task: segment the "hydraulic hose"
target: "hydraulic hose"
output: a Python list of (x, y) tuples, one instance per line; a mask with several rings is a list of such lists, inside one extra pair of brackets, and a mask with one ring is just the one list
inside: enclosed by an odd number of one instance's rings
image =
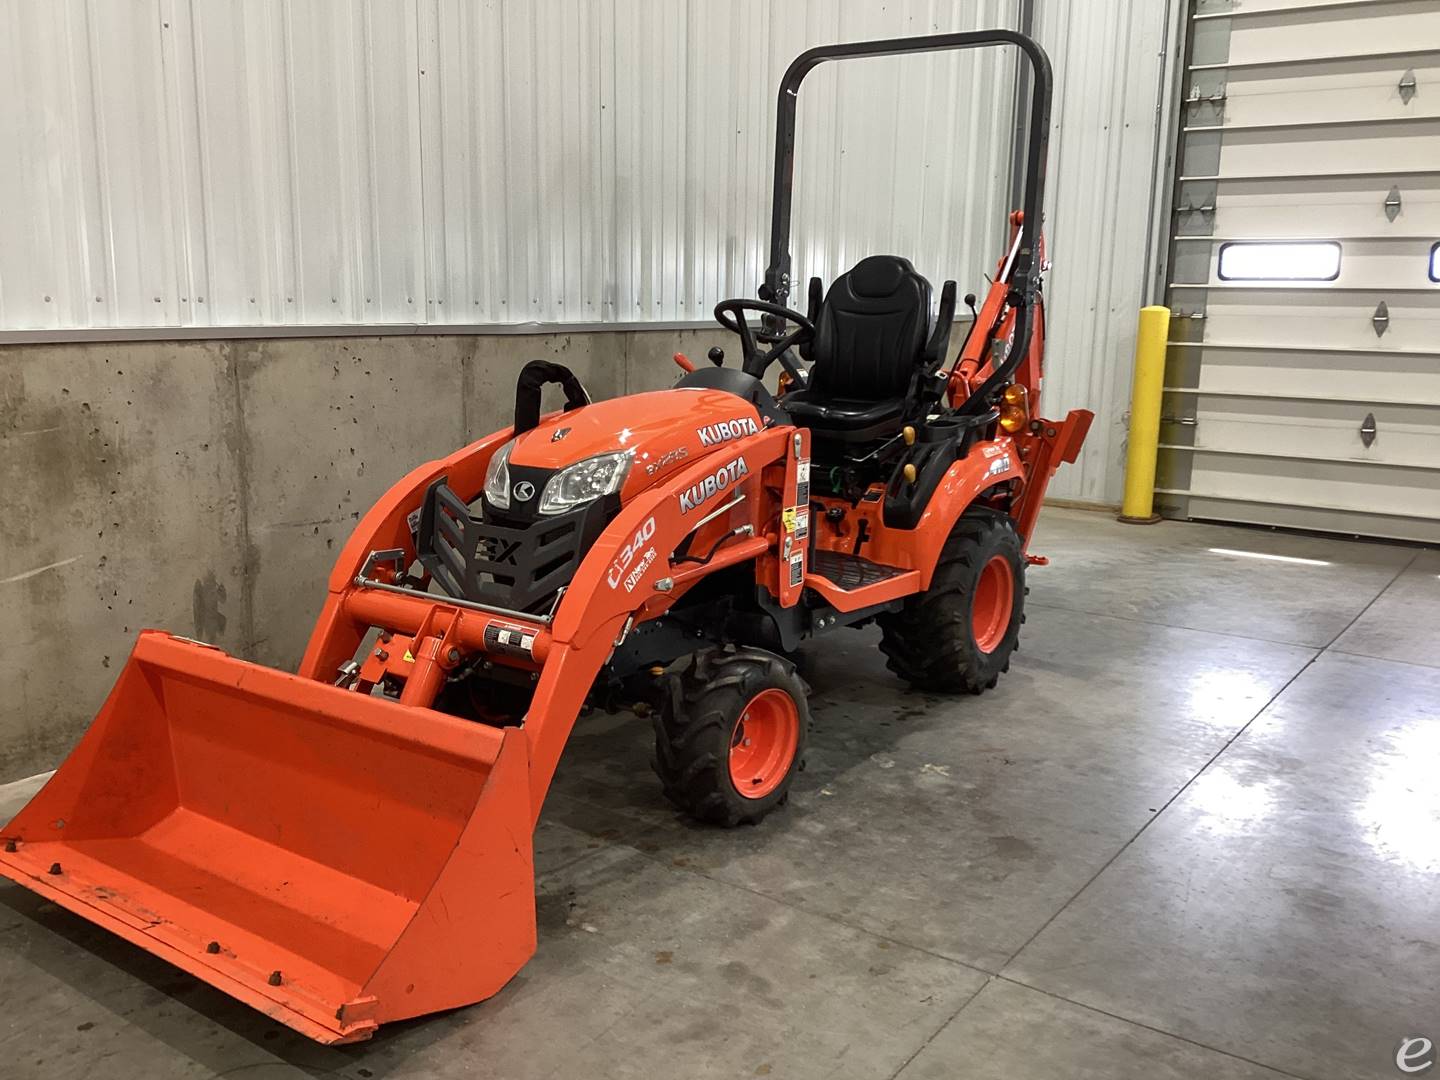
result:
[(1022, 295), (1012, 292), (1011, 296), (1012, 304), (1016, 311), (1016, 323), (1012, 346), (1004, 361), (957, 410), (958, 416), (975, 415), (991, 408), (991, 397), (1005, 386), (1028, 352), (1032, 328), (1032, 307)]

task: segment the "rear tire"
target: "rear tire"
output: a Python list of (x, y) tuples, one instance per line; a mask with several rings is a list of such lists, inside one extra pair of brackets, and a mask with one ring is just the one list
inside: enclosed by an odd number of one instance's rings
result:
[(756, 823), (786, 800), (795, 775), (801, 769), (810, 721), (806, 686), (787, 660), (761, 649), (728, 647), (702, 650), (687, 660), (681, 671), (667, 676), (661, 706), (655, 715), (656, 749), (653, 766), (668, 800), (699, 821), (726, 826)]
[(890, 670), (918, 688), (931, 691), (980, 693), (995, 686), (1000, 675), (1008, 670), (1024, 618), (1025, 562), (1021, 540), (1009, 515), (982, 507), (972, 507), (961, 516), (942, 549), (929, 589), (906, 600), (902, 610), (878, 617), (882, 630), (881, 647)]

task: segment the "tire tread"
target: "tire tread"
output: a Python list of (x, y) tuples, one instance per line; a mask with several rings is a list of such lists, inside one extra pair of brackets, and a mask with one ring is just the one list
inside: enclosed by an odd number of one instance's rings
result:
[[(661, 707), (654, 712), (655, 750), (652, 766), (660, 780), (663, 794), (670, 802), (699, 821), (728, 827), (758, 823), (770, 810), (786, 801), (790, 784), (803, 764), (803, 756), (810, 719), (806, 698), (808, 689), (789, 661), (759, 648), (727, 647), (698, 651), (680, 671), (669, 675)], [(781, 786), (763, 799), (748, 799), (736, 793), (728, 775), (728, 753), (716, 753), (716, 747), (726, 747), (731, 721), (759, 690), (772, 685), (787, 691), (795, 701), (801, 722), (795, 764)]]
[[(996, 686), (1001, 672), (1008, 671), (1011, 654), (1018, 648), (1018, 631), (1024, 620), (1024, 561), (1019, 537), (1009, 515), (984, 507), (972, 507), (961, 516), (942, 548), (929, 589), (908, 599), (900, 611), (881, 616), (882, 647), (889, 670), (919, 689), (942, 692), (979, 694)], [(1009, 630), (995, 651), (986, 655), (975, 646), (970, 623), (970, 593), (980, 568), (995, 554), (1009, 550), (1018, 586), (1016, 604)]]

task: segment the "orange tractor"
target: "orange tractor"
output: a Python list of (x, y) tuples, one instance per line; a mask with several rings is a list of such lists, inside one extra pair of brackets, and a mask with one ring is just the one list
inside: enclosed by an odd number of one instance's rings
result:
[[(891, 669), (912, 685), (979, 694), (1007, 669), (1022, 621), (1028, 544), (1051, 474), (1077, 455), (1092, 415), (1042, 419), (1041, 203), (1052, 76), (1042, 50), (1024, 35), (998, 30), (813, 48), (793, 62), (780, 86), (771, 260), (759, 298), (722, 301), (715, 317), (740, 339), (739, 367), (689, 363), (673, 389), (594, 403), (564, 367), (532, 362), (518, 378), (514, 425), (409, 473), (364, 516), (341, 554), (297, 675), (255, 666), (197, 641), (146, 630), (91, 728), (46, 786), (3, 830), (2, 874), (324, 1043), (365, 1039), (383, 1022), (476, 1002), (500, 990), (536, 949), (532, 831), (573, 724), (585, 704), (654, 695), (657, 771), (667, 798), (700, 820), (726, 825), (756, 822), (784, 801), (802, 761), (809, 721), (805, 687), (785, 656), (810, 637), (877, 622)], [(872, 255), (824, 289), (812, 278), (806, 314), (786, 308), (796, 93), (807, 71), (828, 59), (1013, 44), (1030, 60), (1032, 94), (1023, 208), (1010, 216), (1010, 242), (955, 361), (946, 363), (957, 292), (946, 282), (933, 317), (931, 287), (903, 257)], [(561, 384), (565, 408), (542, 416), (545, 383)], [(775, 394), (761, 380), (776, 362), (785, 370)]]

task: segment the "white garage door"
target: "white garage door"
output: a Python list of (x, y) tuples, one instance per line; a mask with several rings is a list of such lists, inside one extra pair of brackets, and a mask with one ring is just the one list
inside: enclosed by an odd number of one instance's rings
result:
[(1440, 0), (1195, 0), (1191, 14), (1187, 80), (1184, 85), (1167, 302), (1177, 316), (1172, 325), (1157, 502), (1171, 515), (1440, 542), (1440, 166)]

